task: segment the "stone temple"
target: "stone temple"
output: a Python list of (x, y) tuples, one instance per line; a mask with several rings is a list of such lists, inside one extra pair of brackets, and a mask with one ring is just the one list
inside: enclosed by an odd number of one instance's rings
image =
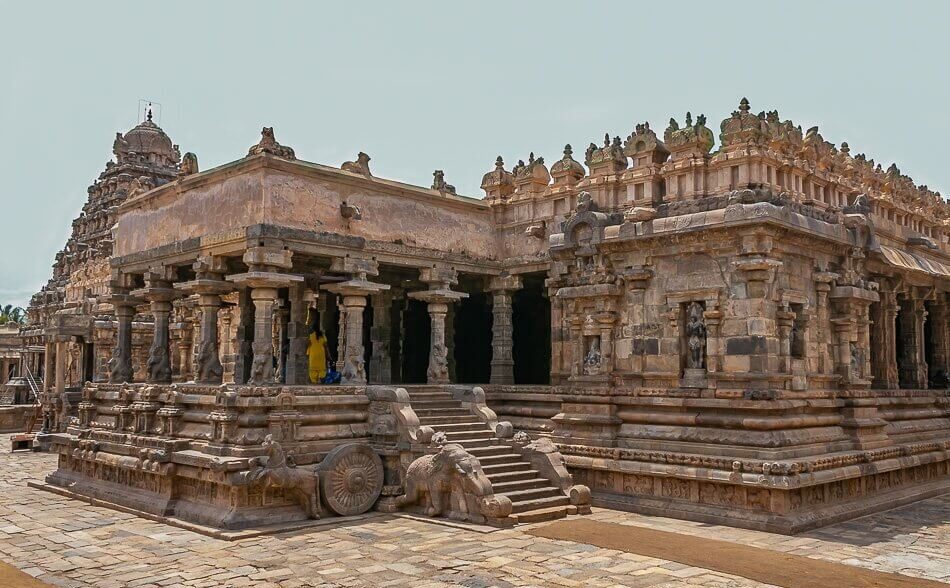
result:
[[(195, 154), (184, 154), (150, 118), (114, 141), (114, 158), (95, 182), (47, 287), (33, 297), (24, 330), (25, 367), (42, 376), (43, 428), (35, 443), (60, 455), (49, 488), (189, 523), (236, 529), (378, 510), (405, 510), (503, 526), (585, 512), (596, 506), (791, 533), (946, 492), (950, 486), (950, 400), (948, 389), (948, 292), (950, 288), (950, 209), (939, 194), (868, 158), (769, 112), (753, 114), (746, 99), (720, 125), (718, 144), (703, 115), (672, 120), (660, 137), (647, 123), (588, 148), (579, 162), (568, 145), (551, 165), (533, 154), (508, 169), (500, 156), (482, 180), (483, 200), (459, 195), (438, 169), (429, 188), (375, 177), (364, 152), (340, 168), (303, 161), (267, 127), (244, 158), (201, 172)], [(343, 382), (316, 386), (308, 379), (307, 344), (312, 324), (324, 331)]]

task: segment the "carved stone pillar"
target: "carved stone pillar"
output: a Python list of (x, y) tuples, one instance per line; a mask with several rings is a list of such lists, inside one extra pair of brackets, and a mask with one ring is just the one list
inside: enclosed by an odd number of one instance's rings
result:
[(427, 375), (427, 384), (446, 384), (451, 382), (448, 368), (448, 352), (445, 343), (445, 318), (448, 311), (448, 304), (440, 302), (428, 302), (428, 310), (431, 320), (431, 345)]
[(171, 286), (171, 281), (175, 275), (174, 267), (161, 266), (151, 268), (145, 275), (146, 287), (132, 292), (132, 295), (149, 301), (151, 314), (153, 315), (153, 340), (149, 352), (147, 376), (147, 382), (160, 384), (171, 383), (172, 377), (169, 343), (169, 317), (172, 310), (171, 302), (179, 295)]
[(448, 363), (448, 349), (445, 343), (445, 319), (449, 305), (469, 295), (449, 289), (451, 285), (457, 283), (457, 273), (454, 269), (442, 268), (421, 268), (420, 273), (420, 279), (429, 284), (429, 290), (409, 293), (409, 297), (428, 303), (428, 309), (431, 319), (431, 342), (427, 375), (427, 382), (431, 384), (444, 384), (450, 382)]
[(898, 308), (896, 300), (896, 293), (891, 289), (882, 288), (880, 293), (881, 301), (876, 305), (877, 311), (873, 319), (875, 345), (871, 347), (873, 384), (874, 388), (887, 389), (895, 389), (899, 387), (898, 379), (896, 349), (896, 319)]
[(372, 305), (373, 313), (373, 325), (370, 332), (372, 344), (372, 351), (369, 369), (369, 382), (376, 384), (387, 384), (392, 382), (392, 361), (390, 347), (390, 342), (392, 334), (391, 321), (392, 293), (384, 291), (374, 296)]
[(249, 383), (258, 385), (274, 383), (273, 315), (273, 311), (278, 292), (276, 287), (254, 287), (251, 291), (251, 297), (255, 308), (254, 337), (252, 346), (253, 358)]
[(160, 384), (171, 383), (172, 379), (169, 344), (169, 318), (172, 308), (170, 302), (163, 300), (152, 300), (149, 305), (154, 320), (152, 345), (149, 353), (147, 382)]
[(207, 384), (220, 384), (223, 379), (223, 367), (220, 361), (219, 350), (218, 315), (221, 304), (220, 295), (208, 293), (199, 295), (198, 303), (200, 311), (200, 339), (198, 355), (198, 364), (195, 382)]
[(45, 393), (50, 390), (53, 379), (53, 374), (54, 368), (53, 366), (55, 350), (53, 342), (48, 341), (44, 343), (45, 349), (44, 354), (42, 391)]
[(912, 290), (910, 296), (901, 304), (901, 333), (903, 348), (903, 356), (900, 360), (899, 369), (900, 384), (902, 388), (919, 389), (927, 388), (927, 367), (925, 358), (924, 337), (924, 330), (927, 313), (924, 306), (924, 299)]
[(509, 385), (514, 384), (513, 365), (513, 334), (512, 293), (523, 286), (519, 276), (499, 276), (492, 279), (489, 285), (489, 289), (492, 293), (492, 353), (490, 383), (495, 384)]
[(845, 386), (869, 387), (871, 384), (868, 358), (869, 342), (869, 324), (868, 313), (870, 304), (880, 301), (879, 294), (875, 291), (861, 287), (845, 285), (839, 285), (834, 288), (829, 295), (836, 305), (836, 316), (831, 321), (834, 326), (836, 335), (836, 357), (837, 371), (842, 377), (840, 383)]
[(818, 343), (818, 369), (819, 373), (827, 374), (831, 373), (834, 364), (829, 353), (829, 348), (831, 341), (831, 334), (828, 329), (829, 321), (828, 296), (831, 289), (831, 283), (838, 275), (830, 272), (816, 272), (814, 276), (816, 292), (817, 321), (816, 336)]
[(110, 362), (110, 383), (131, 383), (133, 379), (132, 350), (132, 324), (135, 313), (135, 306), (113, 302), (117, 321), (116, 342)]
[(67, 355), (68, 354), (66, 342), (61, 340), (56, 340), (54, 344), (55, 352), (55, 369), (54, 387), (53, 391), (56, 396), (63, 394), (65, 390), (66, 378), (65, 379)]
[(358, 385), (367, 383), (364, 365), (365, 349), (363, 343), (363, 311), (367, 303), (365, 295), (351, 295), (343, 296), (342, 301), (345, 308), (345, 344), (343, 356), (343, 367), (341, 378), (343, 384)]
[(359, 385), (366, 383), (364, 360), (365, 349), (363, 343), (363, 312), (367, 302), (367, 297), (390, 289), (389, 285), (375, 283), (367, 280), (367, 275), (378, 275), (378, 264), (373, 260), (346, 257), (335, 259), (329, 271), (351, 274), (352, 279), (343, 282), (322, 286), (326, 290), (334, 293), (342, 297), (343, 345), (341, 379), (342, 384)]
[(289, 289), (290, 313), (287, 328), (287, 336), (289, 341), (285, 375), (285, 383), (292, 385), (309, 385), (309, 368), (307, 352), (309, 329), (307, 322), (307, 310), (308, 298), (306, 294), (307, 290), (303, 284), (295, 284)]

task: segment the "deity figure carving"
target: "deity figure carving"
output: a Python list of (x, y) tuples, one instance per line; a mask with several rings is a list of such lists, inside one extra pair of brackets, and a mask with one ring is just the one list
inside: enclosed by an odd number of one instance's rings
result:
[(602, 361), (601, 345), (599, 335), (591, 338), (589, 348), (584, 360), (584, 364), (583, 373), (586, 375), (595, 375), (600, 373)]
[(703, 315), (703, 308), (701, 304), (697, 302), (693, 302), (689, 305), (688, 312), (688, 318), (685, 329), (686, 333), (688, 350), (687, 359), (687, 369), (705, 369), (705, 360), (706, 338), (707, 332)]
[(146, 176), (135, 178), (130, 182), (127, 194), (127, 198), (131, 199), (133, 197), (150, 190), (154, 187), (154, 183), (152, 179)]
[(441, 344), (435, 344), (431, 348), (429, 366), (427, 372), (427, 377), (429, 382), (447, 382), (449, 379), (448, 366), (448, 361), (447, 357), (448, 353), (446, 346)]
[(351, 354), (345, 360), (341, 375), (344, 383), (359, 382), (365, 382), (365, 377), (364, 362), (362, 358), (362, 346), (360, 346), (360, 355)]
[(223, 373), (223, 368), (218, 357), (218, 349), (216, 337), (211, 336), (202, 340), (200, 344), (198, 356), (198, 367), (197, 382), (220, 383)]

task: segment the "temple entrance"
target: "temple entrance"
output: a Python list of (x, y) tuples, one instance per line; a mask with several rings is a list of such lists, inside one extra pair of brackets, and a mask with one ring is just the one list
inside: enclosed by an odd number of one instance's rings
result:
[(523, 287), (514, 293), (512, 304), (514, 378), (515, 384), (534, 385), (546, 385), (550, 383), (551, 347), (551, 307), (549, 299), (545, 295), (544, 275), (524, 275), (523, 280)]
[(492, 315), (489, 303), (490, 297), (484, 292), (470, 292), (469, 297), (457, 303), (454, 320), (454, 343), (455, 381), (459, 383), (486, 383), (490, 380), (492, 348), (491, 343), (491, 327)]
[(431, 319), (428, 312), (428, 305), (424, 302), (410, 299), (404, 312), (401, 328), (402, 336), (401, 358), (402, 364), (402, 377), (400, 383), (411, 384), (426, 384), (431, 340)]

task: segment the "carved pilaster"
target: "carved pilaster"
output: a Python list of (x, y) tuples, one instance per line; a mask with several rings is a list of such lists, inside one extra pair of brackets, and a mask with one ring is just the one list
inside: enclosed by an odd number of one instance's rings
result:
[(369, 379), (371, 383), (380, 384), (387, 384), (392, 382), (392, 361), (390, 343), (392, 333), (391, 322), (392, 293), (385, 291), (377, 294), (372, 298), (373, 324), (370, 333), (372, 345), (372, 351), (369, 370)]
[(922, 296), (916, 290), (911, 290), (908, 297), (901, 303), (900, 316), (901, 331), (899, 335), (902, 339), (903, 355), (899, 362), (899, 376), (901, 388), (920, 389), (927, 387), (927, 368), (924, 344), (924, 331), (927, 314)]
[(513, 333), (512, 294), (523, 286), (519, 276), (500, 276), (492, 279), (488, 289), (492, 292), (492, 353), (490, 383), (495, 384), (509, 385), (514, 384)]

